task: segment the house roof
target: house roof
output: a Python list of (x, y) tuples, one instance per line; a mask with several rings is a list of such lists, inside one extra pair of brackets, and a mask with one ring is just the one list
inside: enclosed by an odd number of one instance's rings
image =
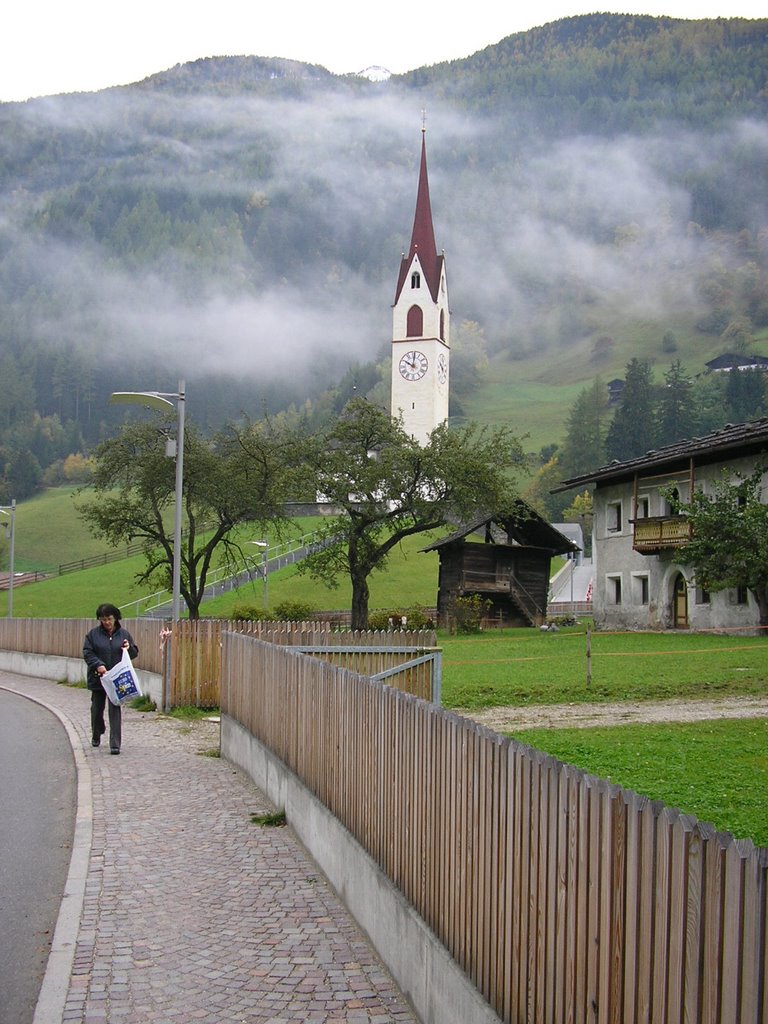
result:
[(720, 355), (704, 363), (708, 370), (716, 370), (725, 369), (729, 370), (735, 367), (740, 368), (763, 368), (768, 367), (768, 357), (760, 355), (747, 355), (729, 352)]
[[(548, 550), (553, 554), (560, 554), (580, 549), (526, 503), (519, 499), (515, 503), (513, 513), (501, 515), (485, 514), (463, 525), (453, 533), (423, 549), (425, 552), (439, 549), (462, 541), (471, 534), (484, 529), (493, 536), (492, 542), (525, 547), (533, 547)], [(501, 541), (495, 538), (502, 533), (506, 539)]]
[(416, 207), (408, 257), (404, 255), (401, 263), (395, 295), (395, 303), (397, 303), (409, 270), (415, 256), (418, 256), (420, 267), (430, 291), (433, 301), (437, 301), (444, 257), (437, 253), (432, 216), (427, 168), (425, 134), (423, 131), (420, 169)]
[(616, 460), (590, 473), (565, 480), (552, 493), (559, 492), (587, 484), (617, 483), (648, 471), (668, 471), (688, 467), (691, 463), (706, 464), (765, 452), (768, 458), (768, 417), (737, 424), (729, 424), (720, 429), (699, 437), (682, 440), (627, 461)]

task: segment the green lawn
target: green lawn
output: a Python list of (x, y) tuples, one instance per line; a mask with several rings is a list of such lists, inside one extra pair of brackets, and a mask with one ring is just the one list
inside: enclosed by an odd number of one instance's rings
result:
[(739, 838), (750, 838), (757, 846), (768, 846), (768, 719), (725, 720), (721, 719), (695, 723), (654, 725), (624, 725), (612, 728), (523, 730), (513, 734), (517, 739), (577, 767), (711, 823), (720, 831), (729, 831)]
[(768, 640), (762, 638), (676, 632), (660, 633), (591, 633), (592, 682), (586, 683), (586, 630), (581, 626), (550, 634), (528, 629), (487, 632), (477, 637), (440, 637), (443, 653), (443, 699), (447, 706), (477, 709), (493, 706), (668, 699), (693, 697), (713, 698), (736, 694), (751, 695), (768, 693)]

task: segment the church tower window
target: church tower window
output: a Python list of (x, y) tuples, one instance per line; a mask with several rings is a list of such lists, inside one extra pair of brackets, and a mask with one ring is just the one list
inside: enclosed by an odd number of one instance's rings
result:
[(411, 276), (411, 289), (419, 289), (421, 282), (421, 276), (418, 271), (414, 271)]
[(407, 315), (407, 337), (420, 337), (423, 333), (423, 312), (420, 306), (414, 305), (409, 308)]

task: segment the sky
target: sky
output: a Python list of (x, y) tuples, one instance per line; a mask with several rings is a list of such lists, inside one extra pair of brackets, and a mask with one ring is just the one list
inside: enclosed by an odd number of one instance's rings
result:
[(600, 10), (688, 18), (732, 17), (765, 18), (765, 0), (636, 0), (635, 4), (585, 3), (581, 0), (546, 0), (519, 8), (493, 0), (474, 0), (472, 4), (451, 5), (435, 0), (390, 0), (376, 4), (361, 4), (359, 0), (294, 0), (273, 4), (255, 0), (134, 0), (129, 4), (112, 4), (99, 0), (0, 0), (0, 101), (15, 101), (43, 95), (95, 90), (136, 81), (179, 64), (205, 57), (242, 54), (293, 59), (322, 65), (337, 74), (359, 71), (377, 64), (396, 74), (445, 60), (463, 58), (514, 33), (566, 17)]

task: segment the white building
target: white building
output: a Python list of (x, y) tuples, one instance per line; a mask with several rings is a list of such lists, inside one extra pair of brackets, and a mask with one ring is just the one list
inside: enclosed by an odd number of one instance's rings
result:
[(725, 473), (733, 479), (752, 474), (758, 466), (763, 468), (761, 501), (768, 503), (768, 418), (728, 426), (702, 437), (681, 441), (625, 462), (616, 461), (589, 474), (565, 481), (560, 489), (594, 486), (593, 547), (594, 578), (593, 609), (596, 627), (641, 629), (684, 628), (698, 629), (747, 627), (759, 625), (759, 609), (753, 596), (745, 587), (710, 593), (697, 586), (692, 567), (679, 565), (674, 556), (690, 535), (690, 523), (685, 517), (674, 515), (663, 492), (677, 492), (680, 500), (687, 503), (695, 489), (712, 492)]
[(423, 446), (427, 443), (430, 433), (448, 418), (449, 394), (450, 322), (444, 255), (437, 252), (433, 226), (428, 181), (425, 138), (423, 130), (420, 171), (415, 216), (408, 255), (403, 254), (399, 271), (393, 307), (393, 328), (391, 390), (391, 412), (393, 417), (401, 419), (404, 429)]

